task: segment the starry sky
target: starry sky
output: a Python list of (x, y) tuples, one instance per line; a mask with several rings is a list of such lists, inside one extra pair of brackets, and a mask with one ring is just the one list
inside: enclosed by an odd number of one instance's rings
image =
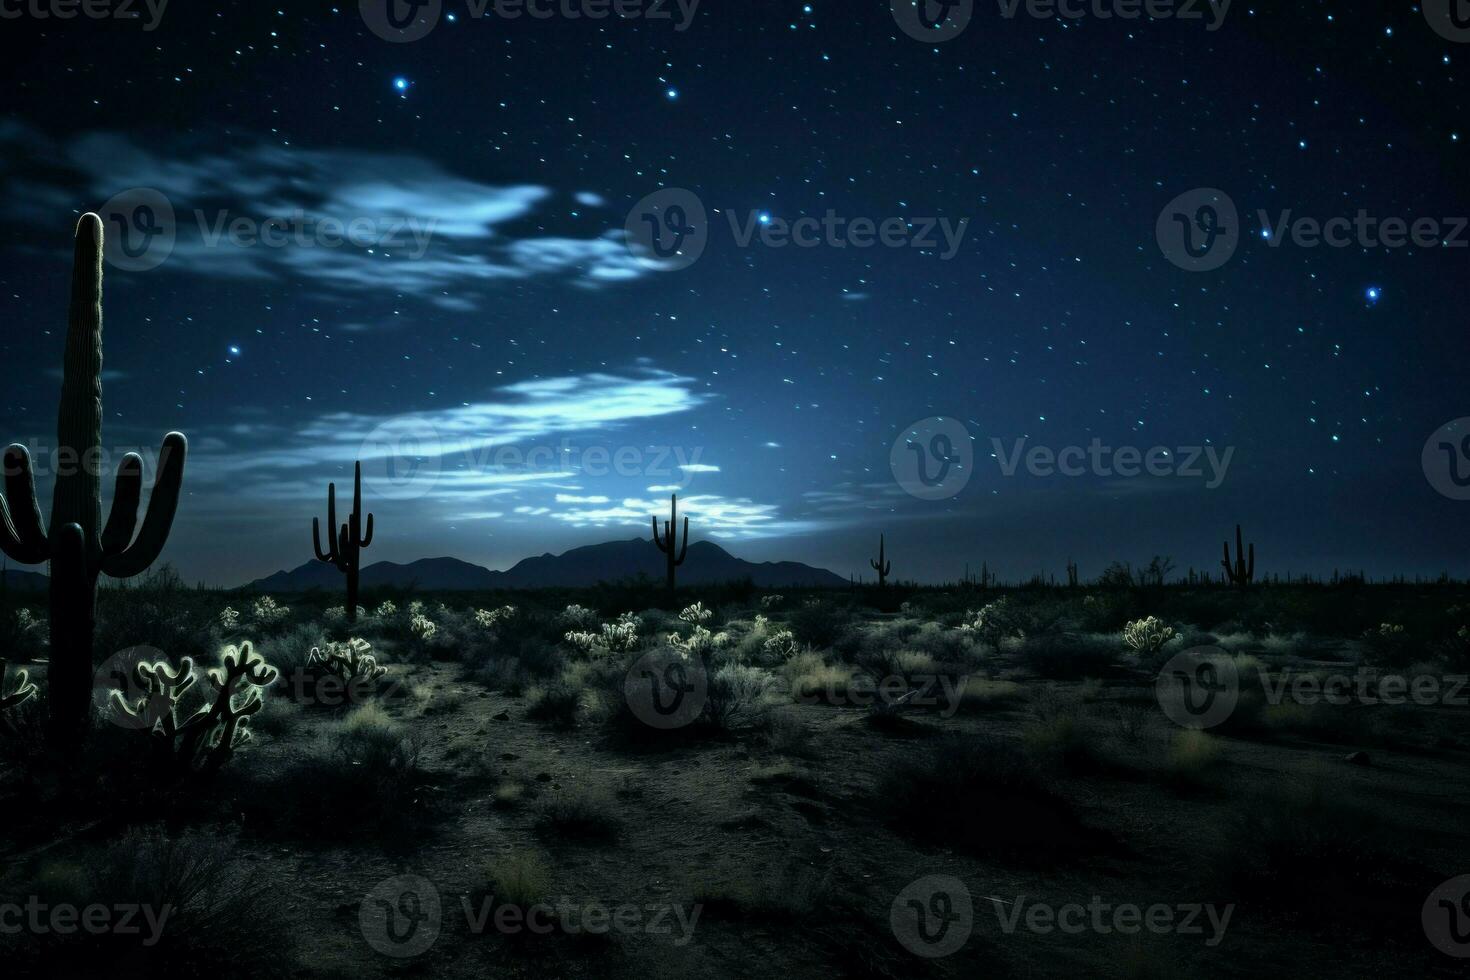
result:
[[(528, 555), (642, 534), (676, 488), (694, 533), (753, 560), (794, 559), (866, 576), (882, 531), (895, 577), (933, 582), (987, 564), (1008, 578), (1170, 555), (1180, 568), (1218, 569), (1220, 541), (1242, 522), (1263, 573), (1469, 574), (1467, 503), (1438, 492), (1421, 456), (1431, 433), (1470, 412), (1465, 379), (1470, 258), (1465, 154), (1467, 44), (1442, 35), (1414, 3), (1219, 4), (1204, 19), (1099, 17), (1090, 2), (1079, 17), (1036, 17), (1001, 0), (975, 3), (967, 27), (949, 40), (910, 36), (887, 0), (632, 3), (643, 17), (506, 17), (467, 0), (445, 0), (425, 37), (401, 43), (381, 37), (368, 3), (133, 2), (109, 18), (38, 16), (38, 4), (5, 6), (6, 99), (0, 105), (1, 440), (53, 445), (71, 229), (80, 212), (107, 208), (105, 450), (153, 453), (168, 428), (191, 437), (185, 494), (166, 556), (187, 578), (232, 585), (311, 558), (310, 522), (360, 457), (379, 533), (367, 560), (452, 555), (501, 569)], [(1183, 269), (1163, 242), (1175, 202), (1206, 187), (1235, 206), (1235, 254), (1217, 270)], [(1055, 453), (1094, 442), (1178, 461), (1211, 448), (1224, 473), (1123, 475), (1104, 465), (1071, 475), (1006, 464), (1018, 446)], [(1425, 244), (1306, 245), (1270, 230), (1281, 222), (1353, 215), (1438, 222)], [(917, 492), (896, 463), (935, 416), (964, 440), (943, 493)], [(123, 221), (160, 197), (172, 212), (159, 262), (121, 249)], [(841, 230), (802, 248), (766, 234), (786, 222), (832, 215)], [(694, 229), (702, 251), (655, 255), (630, 229)], [(895, 229), (891, 242), (860, 245), (858, 218)], [(690, 191), (702, 216), (669, 206), (670, 190)]]

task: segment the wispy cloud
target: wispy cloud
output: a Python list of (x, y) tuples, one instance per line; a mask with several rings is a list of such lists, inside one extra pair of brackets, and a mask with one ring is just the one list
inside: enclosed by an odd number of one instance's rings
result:
[(113, 132), (90, 133), (60, 143), (12, 122), (0, 128), (0, 173), (7, 177), (3, 215), (12, 220), (52, 219), (58, 206), (77, 207), (78, 193), (94, 209), (123, 191), (146, 187), (161, 194), (173, 209), (172, 249), (160, 269), (223, 279), (300, 280), (335, 292), (374, 292), (417, 297), (449, 310), (475, 310), (498, 282), (553, 276), (577, 287), (595, 289), (640, 278), (649, 272), (627, 249), (621, 229), (605, 229), (590, 239), (517, 230), (554, 224), (557, 190), (536, 184), (491, 185), (460, 176), (421, 156), (337, 149), (321, 150), (234, 137), (230, 153), (178, 140), (169, 146)]

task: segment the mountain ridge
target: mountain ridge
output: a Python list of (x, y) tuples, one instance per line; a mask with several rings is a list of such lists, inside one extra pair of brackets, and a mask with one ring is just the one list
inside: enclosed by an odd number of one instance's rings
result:
[[(524, 558), (505, 571), (496, 571), (453, 557), (427, 558), (405, 563), (383, 561), (364, 566), (360, 574), (363, 588), (415, 587), (432, 591), (468, 591), (589, 586), (646, 576), (660, 581), (665, 573), (665, 557), (649, 540), (642, 537), (575, 547), (558, 555), (549, 552)], [(849, 585), (848, 580), (830, 571), (794, 561), (753, 562), (735, 557), (714, 542), (702, 541), (689, 545), (687, 559), (677, 574), (681, 584), (703, 585), (748, 579), (760, 587), (836, 587)], [(265, 592), (296, 592), (340, 589), (342, 578), (333, 566), (315, 560), (292, 569), (283, 569), (240, 587)]]

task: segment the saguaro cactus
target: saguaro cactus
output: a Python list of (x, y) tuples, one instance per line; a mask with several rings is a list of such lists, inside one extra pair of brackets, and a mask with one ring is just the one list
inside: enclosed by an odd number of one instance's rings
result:
[(891, 569), (891, 562), (885, 560), (885, 547), (884, 536), (880, 533), (880, 551), (877, 560), (870, 560), (870, 565), (878, 574), (878, 582), (880, 589), (886, 585), (886, 579)]
[(52, 737), (60, 743), (78, 738), (90, 707), (96, 592), (100, 574), (123, 578), (140, 574), (157, 559), (167, 539), (176, 512), (187, 450), (186, 437), (175, 431), (165, 436), (160, 453), (159, 470), (141, 529), (134, 538), (142, 486), (142, 458), (129, 452), (118, 465), (112, 510), (105, 526), (101, 522), (102, 352), (102, 289), (103, 225), (96, 213), (82, 216), (75, 230), (73, 277), (58, 426), (57, 465), (49, 530), (43, 530), (29, 453), (23, 445), (11, 445), (4, 453), (5, 492), (0, 498), (0, 550), (21, 564), (50, 563), (50, 661), (47, 673)]
[(660, 535), (657, 515), (651, 516), (654, 544), (666, 555), (667, 579), (667, 587), (672, 591), (676, 586), (676, 568), (684, 562), (687, 552), (689, 537), (688, 517), (684, 517), (683, 534), (683, 542), (676, 559), (675, 554), (675, 543), (677, 539), (677, 494), (671, 496), (671, 507), (670, 520), (665, 522), (664, 533)]
[(1237, 524), (1236, 529), (1235, 563), (1232, 567), (1230, 548), (1228, 540), (1223, 543), (1223, 557), (1222, 562), (1227, 580), (1232, 584), (1241, 587), (1248, 585), (1254, 580), (1255, 566), (1254, 543), (1249, 544), (1249, 559), (1247, 563), (1243, 547), (1241, 526)]
[(320, 543), (320, 526), (317, 518), (313, 518), (313, 546), (317, 560), (331, 563), (346, 576), (347, 592), (346, 616), (349, 623), (355, 623), (356, 619), (361, 563), (361, 550), (371, 544), (375, 521), (371, 512), (367, 515), (365, 533), (362, 518), (361, 465), (359, 461), (355, 466), (353, 505), (347, 523), (337, 525), (335, 483), (329, 483), (327, 548), (324, 553)]

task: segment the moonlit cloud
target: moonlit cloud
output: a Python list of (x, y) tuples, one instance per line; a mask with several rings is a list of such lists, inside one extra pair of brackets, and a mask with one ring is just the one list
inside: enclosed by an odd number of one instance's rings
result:
[[(59, 184), (86, 183), (95, 208), (122, 191), (145, 187), (164, 195), (174, 211), (173, 248), (159, 270), (232, 280), (303, 281), (342, 294), (376, 293), (413, 296), (452, 312), (477, 310), (497, 283), (551, 277), (581, 288), (595, 289), (639, 279), (650, 272), (627, 248), (620, 228), (606, 228), (592, 238), (512, 233), (511, 224), (539, 218), (557, 195), (552, 188), (531, 184), (492, 185), (464, 178), (419, 155), (337, 149), (319, 150), (236, 137), (228, 153), (189, 145), (166, 146), (114, 132), (84, 134), (63, 145), (14, 123), (0, 129), (0, 154), (12, 157), (12, 165), (0, 165), (9, 180), (3, 206), (7, 219), (31, 220), (77, 206), (74, 196), (23, 173), (26, 161), (50, 173)], [(272, 221), (286, 224), (270, 245), (262, 231)], [(583, 191), (576, 199), (590, 206), (606, 203)], [(243, 238), (233, 234), (237, 221), (248, 230)]]

